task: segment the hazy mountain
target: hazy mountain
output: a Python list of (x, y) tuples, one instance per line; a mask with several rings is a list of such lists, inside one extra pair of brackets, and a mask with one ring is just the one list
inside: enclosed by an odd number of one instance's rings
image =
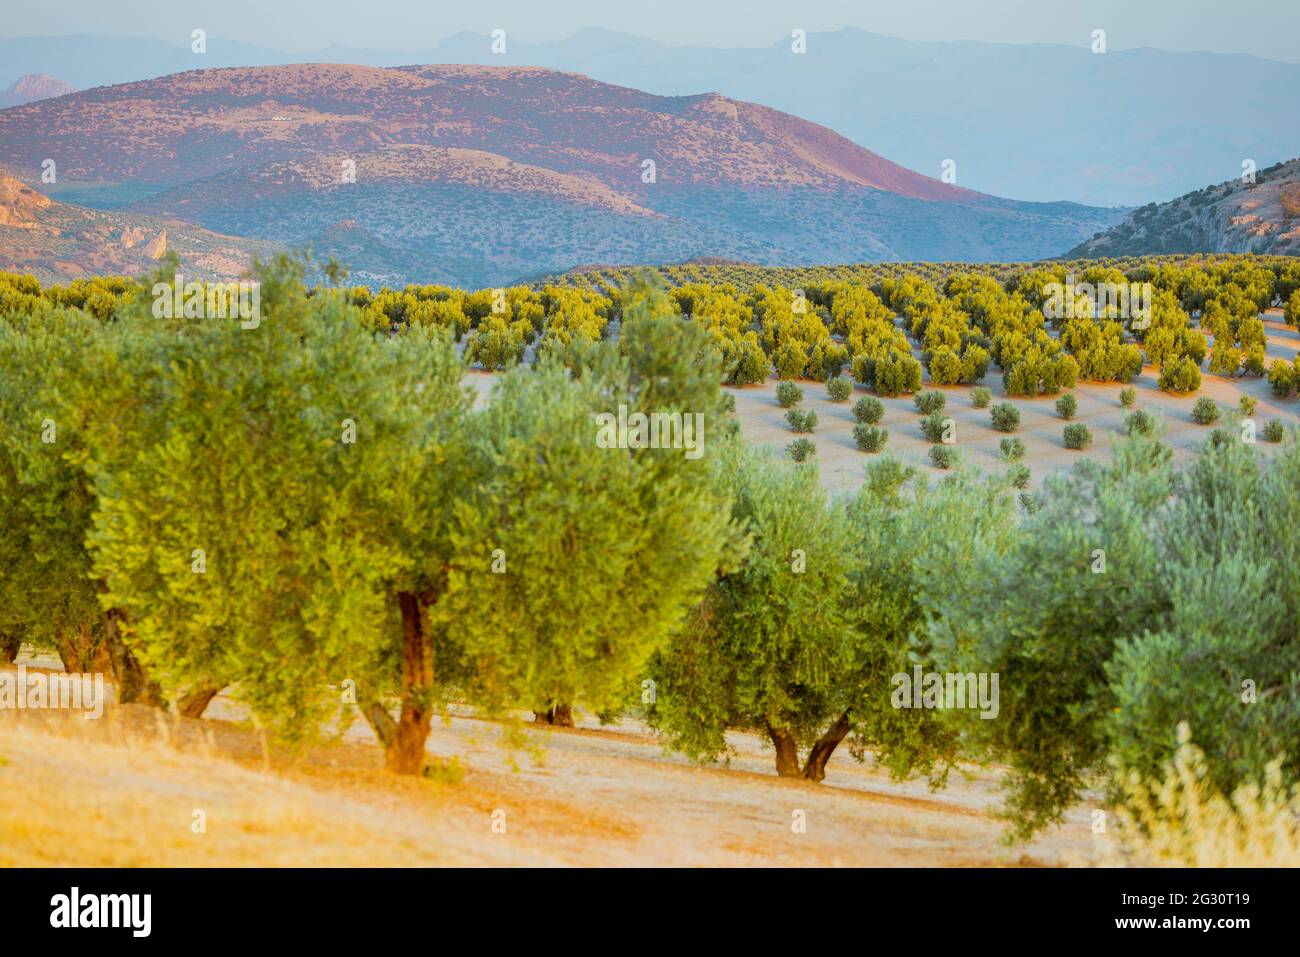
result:
[(607, 30), (587, 29), (554, 44), (527, 44), (508, 37), (505, 54), (492, 54), (489, 36), (463, 33), (416, 53), (337, 48), (295, 55), (212, 37), (203, 56), (153, 40), (79, 37), (0, 39), (0, 84), (22, 73), (51, 72), (80, 87), (145, 78), (198, 67), (304, 62), (337, 62), (384, 66), (433, 62), (547, 66), (667, 96), (711, 91), (770, 106), (825, 125), (911, 169), (937, 175), (945, 158), (956, 161), (957, 183), (985, 192), (1019, 199), (1130, 206), (1168, 198), (1234, 174), (1248, 157), (1262, 167), (1300, 150), (1300, 116), (1293, 91), (1300, 88), (1300, 66), (1247, 56), (1140, 49), (1093, 54), (1085, 45), (950, 43), (904, 41), (851, 29), (808, 35), (806, 55), (792, 54), (788, 38), (764, 48), (675, 47)]
[(0, 109), (64, 95), (75, 91), (74, 87), (53, 76), (39, 74), (22, 76), (7, 89), (0, 92)]
[[(1121, 213), (1069, 204), (1026, 204), (975, 193), (905, 169), (823, 127), (773, 109), (712, 94), (667, 98), (540, 68), (423, 66), (394, 69), (317, 64), (199, 71), (93, 90), (0, 112), (0, 164), (35, 175), (43, 158), (56, 159), (61, 195), (83, 203), (197, 223), (208, 229), (345, 254), (368, 263), (366, 271), (389, 282), (402, 278), (488, 284), (592, 262), (672, 261), (706, 255), (784, 264), (893, 259), (1030, 259), (1053, 255), (1117, 221)], [(68, 193), (79, 183), (100, 184), (97, 189)]]
[(1300, 159), (1294, 159), (1257, 172), (1253, 184), (1239, 178), (1206, 187), (1167, 203), (1146, 205), (1132, 212), (1122, 223), (1073, 249), (1072, 255), (1095, 257), (1173, 253), (1221, 253), (1300, 254)]

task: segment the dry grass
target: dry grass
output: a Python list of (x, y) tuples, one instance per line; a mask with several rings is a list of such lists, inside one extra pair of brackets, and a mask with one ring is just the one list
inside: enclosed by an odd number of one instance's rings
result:
[(1210, 782), (1202, 752), (1191, 743), (1185, 723), (1179, 728), (1182, 744), (1163, 781), (1148, 784), (1131, 777), (1126, 786), (1126, 803), (1118, 809), (1130, 862), (1144, 866), (1240, 867), (1300, 867), (1300, 795), (1282, 785), (1278, 763), (1271, 766), (1263, 785), (1246, 785), (1227, 797)]
[[(164, 727), (149, 731), (148, 724), (120, 721), (114, 729), (87, 728), (78, 720), (38, 719), (0, 722), (0, 866), (318, 866), (423, 865), (458, 862), (441, 852), (436, 842), (367, 824), (384, 818), (364, 802), (309, 786), (284, 775), (252, 769), (230, 759), (173, 746)], [(196, 812), (203, 816), (202, 830), (196, 824)]]

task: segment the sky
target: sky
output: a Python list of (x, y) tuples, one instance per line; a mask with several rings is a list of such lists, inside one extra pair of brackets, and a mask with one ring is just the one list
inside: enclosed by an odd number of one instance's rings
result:
[(190, 31), (200, 26), (211, 36), (245, 41), (293, 53), (316, 50), (333, 44), (396, 51), (425, 49), (464, 29), (485, 34), (499, 28), (524, 42), (556, 41), (584, 27), (604, 27), (675, 44), (727, 47), (768, 45), (788, 36), (794, 27), (813, 32), (849, 26), (911, 40), (970, 40), (1017, 43), (1048, 42), (1087, 46), (1093, 29), (1105, 29), (1111, 50), (1147, 46), (1170, 50), (1249, 54), (1300, 63), (1300, 0), (1258, 0), (1250, 4), (1211, 0), (851, 0), (548, 0), (225, 0), (194, 2), (175, 0), (62, 0), (56, 5), (20, 0), (0, 0), (0, 36), (74, 34), (151, 36), (188, 46)]

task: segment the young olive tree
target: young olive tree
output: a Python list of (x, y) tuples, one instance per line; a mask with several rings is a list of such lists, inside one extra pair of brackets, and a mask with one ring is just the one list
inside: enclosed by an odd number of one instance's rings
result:
[(848, 594), (851, 561), (846, 523), (830, 506), (813, 465), (790, 466), (757, 449), (729, 444), (715, 463), (716, 481), (732, 500), (731, 515), (749, 535), (750, 545), (744, 561), (720, 574), (652, 666), (657, 695), (649, 717), (674, 748), (697, 760), (717, 759), (728, 751), (724, 733), (733, 727), (765, 733), (774, 747), (777, 774), (790, 778), (825, 764), (811, 759), (801, 768), (800, 749), (813, 748), (846, 707), (844, 673), (851, 645)]

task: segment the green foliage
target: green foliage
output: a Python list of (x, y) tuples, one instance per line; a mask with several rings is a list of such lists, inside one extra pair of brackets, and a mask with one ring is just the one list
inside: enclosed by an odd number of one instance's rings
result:
[(854, 440), (860, 450), (873, 453), (881, 451), (888, 439), (888, 431), (876, 425), (864, 423), (854, 425), (853, 432)]
[(804, 392), (796, 383), (786, 380), (778, 382), (775, 395), (778, 402), (783, 408), (791, 408), (803, 400)]
[(1265, 425), (1262, 431), (1263, 437), (1270, 442), (1281, 442), (1285, 436), (1285, 428), (1281, 420), (1275, 418), (1268, 421)]
[(1257, 406), (1257, 400), (1254, 396), (1247, 394), (1243, 394), (1239, 397), (1238, 408), (1239, 412), (1244, 417), (1250, 417), (1255, 413)]
[(929, 390), (913, 395), (913, 401), (917, 411), (924, 415), (940, 412), (944, 409), (946, 402), (946, 397), (943, 392), (936, 390)]
[(1012, 437), (1000, 440), (999, 447), (999, 452), (1001, 457), (1004, 461), (1013, 462), (1021, 460), (1025, 453), (1025, 447), (1023, 442), (1020, 438)]
[(880, 421), (884, 413), (884, 405), (877, 398), (870, 396), (863, 396), (855, 403), (853, 409), (853, 414), (858, 423), (875, 424)]
[(1087, 426), (1081, 423), (1075, 423), (1064, 427), (1064, 443), (1066, 448), (1074, 450), (1083, 450), (1091, 444), (1092, 436)]
[(1031, 478), (1031, 472), (1029, 467), (1020, 462), (1013, 462), (1009, 467), (1006, 472), (1007, 479), (1014, 488), (1021, 489), (1026, 489)]
[(1011, 404), (1005, 402), (991, 408), (991, 422), (994, 429), (1001, 432), (1013, 432), (1018, 428), (1020, 420), (1019, 410)]
[(1136, 389), (1130, 386), (1120, 390), (1120, 401), (1122, 408), (1128, 409), (1133, 407), (1136, 402)]
[(1124, 421), (1126, 430), (1129, 435), (1146, 436), (1152, 435), (1156, 427), (1156, 420), (1151, 414), (1144, 410), (1137, 410), (1126, 417)]
[(938, 443), (943, 441), (946, 425), (950, 421), (938, 412), (933, 412), (921, 420), (920, 425), (922, 433), (929, 442)]
[(1077, 401), (1072, 394), (1065, 394), (1056, 401), (1055, 406), (1057, 412), (1060, 417), (1068, 421), (1072, 419), (1077, 412)]
[(786, 418), (792, 430), (797, 433), (810, 433), (814, 431), (817, 425), (818, 417), (815, 410), (807, 410), (792, 408), (787, 411)]
[(827, 390), (828, 396), (832, 401), (839, 402), (847, 401), (852, 394), (853, 389), (852, 380), (836, 377), (827, 380)]
[(970, 395), (971, 403), (974, 408), (987, 408), (991, 400), (991, 392), (987, 387), (977, 386), (971, 389)]
[(1174, 393), (1187, 393), (1199, 390), (1201, 383), (1201, 374), (1197, 363), (1187, 356), (1177, 356), (1169, 360), (1162, 366), (1157, 386), (1162, 390)]
[(921, 365), (913, 356), (900, 353), (890, 353), (875, 362), (872, 383), (879, 395), (892, 396), (916, 392), (921, 386)]
[(1203, 425), (1209, 425), (1218, 421), (1220, 414), (1218, 406), (1209, 396), (1202, 396), (1194, 403), (1191, 416), (1196, 423)]
[(1280, 398), (1286, 398), (1294, 391), (1297, 385), (1296, 367), (1282, 358), (1275, 361), (1269, 366), (1267, 376), (1273, 394)]
[(726, 752), (725, 732), (730, 728), (775, 729), (808, 745), (844, 707), (849, 686), (844, 675), (853, 662), (848, 597), (852, 555), (846, 522), (832, 512), (814, 467), (787, 468), (754, 449), (727, 448), (718, 463), (720, 487), (733, 502), (730, 516), (749, 535), (750, 545), (745, 561), (718, 578), (650, 669), (658, 691), (649, 718), (673, 747), (696, 759), (716, 759)]
[(794, 462), (804, 462), (816, 452), (816, 445), (809, 439), (805, 438), (801, 438), (789, 443), (786, 447), (786, 452)]
[(955, 465), (958, 459), (958, 450), (952, 445), (933, 445), (929, 451), (929, 456), (932, 463), (939, 469), (950, 469)]
[(1286, 299), (1283, 314), (1285, 323), (1293, 327), (1300, 326), (1300, 288), (1290, 294), (1289, 298)]

